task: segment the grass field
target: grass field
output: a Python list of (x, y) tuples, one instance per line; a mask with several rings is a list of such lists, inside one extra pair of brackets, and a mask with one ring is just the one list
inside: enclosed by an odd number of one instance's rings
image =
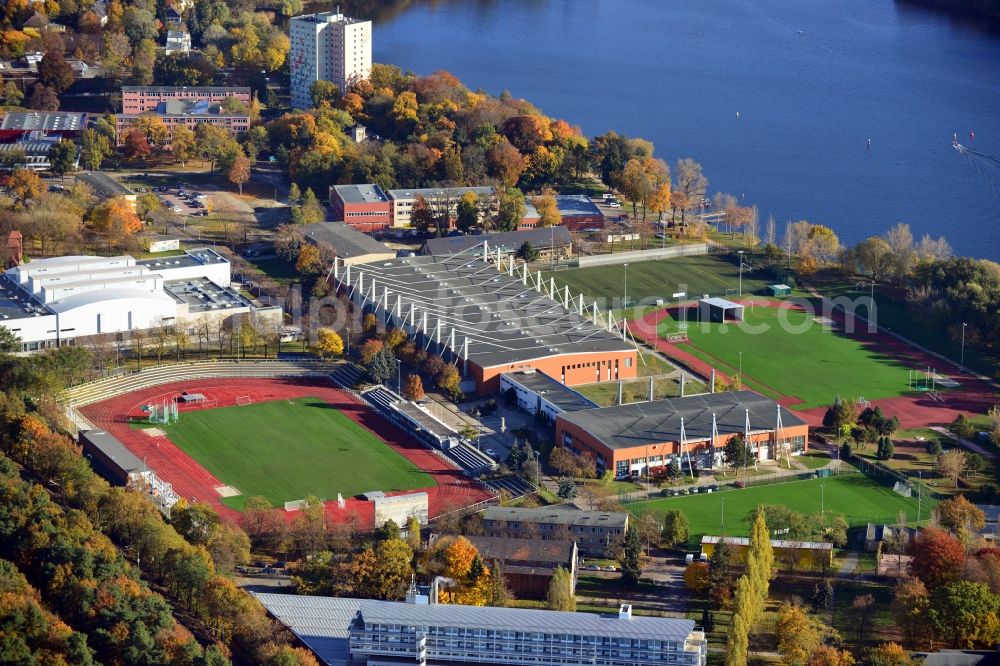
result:
[(242, 493), (239, 497), (223, 498), (223, 504), (240, 510), (249, 496), (262, 495), (276, 506), (311, 495), (330, 500), (341, 493), (345, 498), (371, 490), (398, 491), (434, 486), (434, 480), (399, 453), (329, 404), (317, 398), (304, 397), (293, 400), (280, 400), (249, 405), (183, 413), (177, 423), (165, 427), (169, 439), (224, 483), (236, 488)]
[[(739, 266), (719, 257), (709, 255), (703, 256), (678, 257), (673, 259), (630, 263), (628, 267), (628, 302), (650, 299), (662, 299), (669, 302), (673, 293), (684, 291), (691, 295), (725, 295), (728, 289), (737, 290), (739, 283)], [(598, 299), (599, 303), (610, 298), (614, 308), (620, 307), (620, 300), (624, 297), (624, 265), (614, 265), (573, 269), (544, 273), (545, 280), (553, 276), (558, 286), (568, 285), (572, 292), (582, 293), (589, 299)], [(767, 281), (754, 276), (752, 272), (745, 269), (743, 276), (743, 295), (764, 293)]]
[[(909, 521), (917, 520), (918, 498), (905, 498), (893, 492), (891, 487), (882, 486), (862, 475), (848, 475), (752, 487), (745, 489), (677, 497), (632, 504), (630, 510), (641, 515), (651, 513), (660, 519), (668, 509), (679, 509), (686, 515), (690, 525), (689, 547), (696, 547), (704, 534), (718, 535), (722, 532), (723, 501), (725, 505), (725, 536), (748, 536), (748, 525), (745, 518), (758, 504), (783, 504), (800, 513), (811, 514), (820, 512), (822, 493), (824, 510), (844, 514), (849, 525), (854, 526), (868, 522), (886, 522), (895, 523), (900, 512), (906, 511)], [(924, 496), (922, 503), (921, 519), (928, 517), (936, 501)]]
[[(758, 307), (745, 310), (744, 325), (720, 324), (690, 324), (688, 331), (689, 342), (678, 346), (731, 376), (739, 375), (741, 351), (744, 386), (774, 398), (795, 396), (803, 402), (796, 407), (807, 408), (831, 404), (835, 397), (876, 399), (900, 396), (908, 393), (909, 367), (897, 360), (885, 356), (865, 342), (814, 322), (810, 313), (800, 311)], [(668, 316), (661, 322), (659, 332), (662, 337), (675, 330), (676, 322)]]

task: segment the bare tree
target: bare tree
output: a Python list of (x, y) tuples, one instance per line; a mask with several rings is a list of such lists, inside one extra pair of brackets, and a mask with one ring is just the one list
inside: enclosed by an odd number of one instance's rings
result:
[(685, 217), (686, 211), (700, 204), (704, 197), (708, 182), (707, 178), (703, 175), (701, 165), (689, 157), (678, 160), (675, 171), (677, 175), (677, 189), (685, 195), (685, 202), (681, 209), (681, 220), (682, 226), (687, 226)]
[(767, 221), (766, 228), (766, 240), (767, 244), (772, 246), (775, 245), (776, 239), (776, 223), (775, 219), (773, 215), (770, 215)]

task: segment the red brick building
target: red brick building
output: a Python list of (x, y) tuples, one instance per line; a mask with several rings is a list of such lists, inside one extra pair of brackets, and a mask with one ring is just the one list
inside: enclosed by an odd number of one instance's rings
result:
[(122, 114), (137, 114), (156, 109), (161, 102), (185, 101), (199, 101), (203, 100), (220, 103), (229, 96), (249, 105), (252, 98), (251, 89), (247, 87), (187, 86), (123, 86), (122, 91)]
[(689, 465), (708, 469), (720, 465), (724, 445), (735, 435), (747, 435), (755, 456), (761, 461), (806, 452), (808, 445), (808, 424), (771, 399), (749, 391), (737, 391), (702, 395), (562, 413), (556, 419), (556, 443), (577, 453), (588, 452), (594, 457), (600, 470), (613, 470), (617, 478), (656, 475), (674, 460), (686, 471)]
[(329, 200), (334, 220), (344, 222), (358, 231), (367, 232), (381, 231), (392, 226), (392, 204), (389, 198), (377, 184), (331, 185), (329, 192)]

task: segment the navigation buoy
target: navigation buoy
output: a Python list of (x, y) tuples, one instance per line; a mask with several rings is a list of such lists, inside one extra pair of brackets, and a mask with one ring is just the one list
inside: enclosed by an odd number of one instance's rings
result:
[(970, 141), (973, 140), (974, 140), (975, 136), (974, 130), (969, 132)]
[(871, 142), (871, 138), (868, 138), (867, 141), (867, 147), (870, 151), (872, 140)]
[(736, 113), (736, 116), (739, 120), (740, 116), (740, 112), (738, 110)]

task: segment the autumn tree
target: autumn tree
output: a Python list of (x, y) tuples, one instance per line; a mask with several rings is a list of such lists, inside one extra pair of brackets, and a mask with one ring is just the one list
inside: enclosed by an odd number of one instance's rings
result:
[(334, 357), (342, 355), (344, 351), (344, 343), (341, 337), (335, 330), (328, 328), (320, 328), (317, 332), (317, 349), (323, 358), (334, 356)]
[(115, 197), (95, 206), (90, 215), (90, 221), (94, 230), (106, 236), (114, 242), (120, 242), (126, 238), (140, 231), (142, 227), (142, 222), (134, 211), (131, 203), (123, 197)]
[(670, 509), (663, 515), (663, 526), (661, 536), (663, 545), (669, 548), (672, 548), (687, 542), (689, 538), (689, 522), (685, 514), (680, 509)]
[(709, 566), (707, 562), (693, 561), (686, 568), (683, 577), (686, 587), (697, 594), (700, 594), (709, 589)]
[(512, 595), (508, 587), (499, 561), (493, 560), (490, 565), (490, 580), (485, 605), (493, 607), (507, 607), (512, 599)]
[(69, 140), (61, 140), (51, 146), (49, 152), (50, 170), (53, 174), (61, 177), (74, 170), (77, 162), (77, 148), (75, 143)]
[(953, 483), (955, 488), (957, 488), (959, 479), (966, 468), (967, 462), (964, 452), (956, 447), (940, 454), (937, 461), (936, 466), (937, 471), (947, 478)]
[(460, 197), (456, 207), (456, 224), (457, 228), (464, 232), (468, 233), (478, 224), (480, 211), (478, 198), (475, 192), (470, 191), (465, 193)]
[(145, 132), (139, 128), (133, 127), (126, 131), (124, 142), (121, 149), (124, 156), (128, 159), (143, 159), (152, 153), (152, 147), (150, 144)]
[(829, 645), (821, 645), (813, 651), (807, 662), (808, 666), (853, 666), (856, 662), (851, 652)]
[(251, 161), (241, 150), (232, 162), (227, 175), (229, 181), (238, 186), (240, 195), (242, 195), (243, 185), (250, 180), (250, 175)]
[(532, 203), (539, 215), (538, 227), (550, 227), (559, 225), (562, 221), (554, 191), (550, 189), (545, 189), (541, 194), (532, 198)]
[(945, 531), (934, 527), (928, 527), (921, 531), (911, 542), (910, 549), (911, 560), (909, 564), (909, 572), (926, 584), (929, 589), (933, 590), (955, 579), (965, 558), (963, 546), (957, 539)]
[(437, 387), (453, 398), (458, 396), (461, 392), (461, 375), (455, 366), (447, 364), (436, 377)]
[(900, 644), (893, 642), (887, 642), (868, 650), (863, 663), (869, 666), (914, 666), (914, 662), (907, 651)]
[(934, 512), (940, 526), (960, 535), (969, 535), (973, 532), (981, 530), (985, 527), (985, 515), (982, 510), (972, 503), (963, 495), (957, 495), (938, 504)]
[(194, 131), (183, 125), (176, 125), (171, 132), (171, 152), (175, 158), (181, 162), (182, 166), (185, 166), (187, 161), (194, 157), (197, 153), (197, 139)]
[(924, 583), (919, 578), (905, 578), (897, 587), (892, 605), (892, 609), (895, 620), (901, 631), (905, 643), (912, 647), (925, 644), (929, 635), (934, 614), (931, 608), (930, 596)]
[(423, 398), (425, 394), (422, 381), (420, 376), (416, 374), (408, 374), (404, 383), (402, 393), (405, 398), (412, 401), (417, 401)]
[(322, 270), (322, 264), (319, 250), (315, 245), (307, 243), (302, 245), (299, 250), (295, 265), (296, 272), (306, 276), (317, 276)]
[(26, 169), (16, 169), (10, 176), (7, 183), (8, 188), (14, 196), (15, 200), (18, 204), (23, 206), (27, 201), (37, 199), (42, 196), (45, 190), (44, 184), (40, 176), (34, 171)]
[(572, 580), (568, 571), (561, 566), (556, 568), (552, 575), (546, 597), (547, 605), (550, 610), (576, 612), (576, 598), (572, 591)]
[(99, 169), (104, 159), (113, 153), (111, 144), (107, 136), (92, 128), (88, 128), (83, 131), (81, 135), (81, 151), (80, 156), (82, 165), (87, 169), (92, 171)]
[(491, 171), (502, 183), (505, 188), (513, 188), (517, 183), (527, 167), (527, 161), (520, 151), (505, 139), (501, 143), (487, 153), (487, 160)]
[(500, 193), (498, 199), (498, 205), (495, 226), (496, 231), (504, 232), (516, 230), (524, 218), (526, 208), (524, 194), (518, 188), (508, 188)]
[(778, 638), (778, 651), (782, 656), (782, 662), (791, 666), (807, 666), (810, 657), (822, 644), (824, 636), (823, 625), (816, 619), (810, 616), (803, 606), (786, 602), (780, 607), (775, 624), (775, 633)]

